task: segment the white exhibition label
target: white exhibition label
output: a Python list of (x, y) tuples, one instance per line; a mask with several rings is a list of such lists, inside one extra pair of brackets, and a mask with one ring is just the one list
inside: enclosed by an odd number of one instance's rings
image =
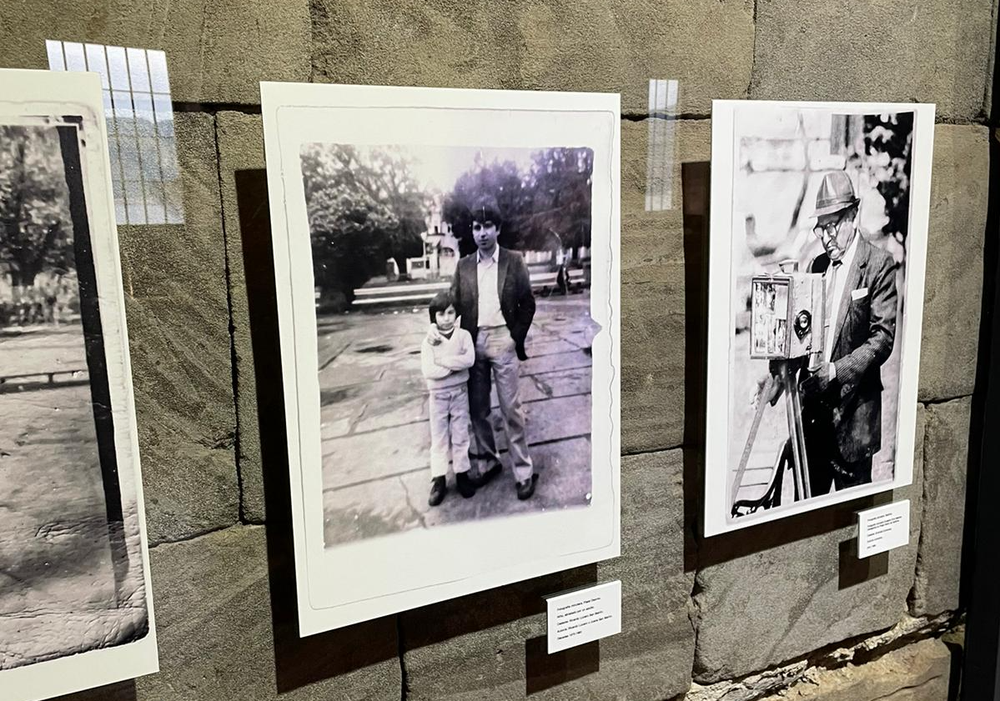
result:
[(621, 582), (617, 580), (546, 597), (547, 607), (547, 650), (549, 654), (560, 651), (621, 632)]
[(858, 513), (859, 524), (858, 547), (858, 558), (863, 558), (909, 544), (909, 523), (910, 503), (908, 499), (883, 506), (870, 509)]

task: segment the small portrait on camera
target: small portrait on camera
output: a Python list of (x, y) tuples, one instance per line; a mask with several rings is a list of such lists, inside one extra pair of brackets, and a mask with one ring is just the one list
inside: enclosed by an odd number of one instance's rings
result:
[(713, 535), (911, 483), (934, 116), (933, 105), (717, 101), (713, 107), (712, 220), (710, 254), (705, 533)]

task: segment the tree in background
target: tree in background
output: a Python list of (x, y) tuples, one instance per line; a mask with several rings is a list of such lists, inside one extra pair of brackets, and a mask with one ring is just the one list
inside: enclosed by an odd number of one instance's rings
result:
[(443, 218), (451, 224), (453, 233), (459, 241), (460, 253), (464, 255), (476, 250), (471, 233), (470, 208), (483, 196), (495, 198), (504, 219), (499, 241), (503, 247), (524, 250), (549, 250), (557, 248), (573, 248), (590, 245), (593, 155), (592, 150), (584, 148), (551, 148), (533, 152), (531, 167), (523, 174), (512, 161), (484, 163), (478, 156), (470, 170), (459, 177), (454, 187), (444, 200)]
[(531, 194), (531, 209), (525, 222), (529, 234), (529, 248), (544, 249), (552, 247), (544, 242), (554, 235), (564, 248), (590, 247), (591, 237), (591, 221), (593, 153), (590, 148), (551, 148), (534, 153), (532, 157), (533, 163), (526, 177), (525, 187)]
[(477, 155), (472, 168), (460, 176), (451, 192), (445, 196), (442, 217), (451, 224), (453, 235), (458, 239), (460, 255), (467, 255), (476, 249), (472, 237), (470, 208), (485, 195), (495, 199), (504, 219), (498, 243), (507, 248), (521, 248), (520, 242), (523, 234), (521, 228), (526, 212), (530, 206), (529, 195), (525, 189), (521, 174), (516, 164), (510, 161), (486, 163)]
[(910, 161), (912, 146), (913, 112), (904, 112), (884, 115), (865, 115), (864, 123), (865, 162), (876, 181), (876, 188), (885, 200), (885, 212), (888, 219), (882, 230), (885, 235), (893, 237), (900, 244), (904, 244), (908, 233), (910, 177)]
[(301, 158), (307, 210), (310, 227), (315, 279), (316, 285), (325, 292), (341, 292), (348, 302), (353, 299), (354, 291), (376, 275), (384, 274), (387, 258), (394, 258), (401, 269), (405, 269), (405, 258), (422, 255), (424, 245), (420, 236), (425, 227), (425, 214), (429, 205), (428, 194), (422, 191), (411, 176), (407, 160), (392, 148), (376, 149), (364, 153), (352, 146), (333, 144), (311, 144), (303, 147)]
[(0, 126), (0, 242), (0, 261), (7, 270), (16, 289), (32, 286), (40, 272), (63, 274), (73, 269), (72, 228), (70, 224), (69, 199), (58, 134), (54, 128), (8, 126)]

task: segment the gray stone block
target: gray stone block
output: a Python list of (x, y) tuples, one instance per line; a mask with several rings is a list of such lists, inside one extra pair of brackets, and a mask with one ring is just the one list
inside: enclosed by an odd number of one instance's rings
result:
[(260, 104), (259, 81), (308, 81), (310, 72), (310, 20), (308, 0), (151, 0), (98, 0), (85, 3), (51, 0), (37, 3), (7, 2), (3, 8), (4, 21), (0, 28), (0, 64), (6, 67), (48, 69), (45, 40), (50, 39), (165, 50), (174, 101)]
[(763, 0), (756, 5), (756, 28), (755, 57), (750, 96), (757, 99), (928, 102), (936, 103), (941, 117), (970, 119), (981, 115), (988, 77), (988, 65), (991, 52), (992, 0), (907, 0), (890, 4), (868, 3), (861, 5), (813, 0)]
[(606, 3), (598, 0), (494, 3), (483, 0), (468, 2), (407, 3), (396, 0), (363, 1), (321, 0), (314, 2), (313, 81), (322, 82), (449, 87), (621, 92), (624, 113), (647, 114), (649, 79), (679, 80), (678, 113), (709, 113), (711, 98), (744, 98), (749, 80), (753, 45), (753, 9), (751, 3), (708, 0), (666, 4), (652, 1)]
[[(710, 125), (707, 121), (657, 120), (653, 124), (648, 120), (642, 122), (622, 121), (622, 244), (621, 248), (622, 318), (622, 450), (626, 453), (677, 447), (683, 442), (685, 418), (685, 300), (684, 223), (681, 208), (682, 164), (710, 160)], [(647, 194), (655, 191), (666, 194), (666, 209), (647, 209)], [(654, 147), (652, 165), (648, 155)]]
[[(622, 557), (595, 566), (529, 581), (402, 614), (402, 629), (410, 699), (524, 699), (529, 689), (533, 699), (613, 698), (627, 691), (628, 698), (658, 700), (685, 692), (689, 687), (695, 633), (689, 615), (689, 597), (694, 575), (683, 572), (684, 524), (681, 451), (623, 457), (622, 474)], [(535, 674), (535, 666), (544, 656), (545, 615), (541, 596), (585, 583), (621, 579), (623, 588), (623, 633), (600, 641), (598, 658), (592, 659), (594, 666), (581, 665), (584, 676), (573, 678), (582, 669), (567, 663), (567, 680), (548, 687)]]
[(235, 432), (225, 271), (213, 117), (201, 114), (177, 114), (178, 159), (184, 186), (185, 225), (121, 226), (119, 232), (149, 536), (151, 541), (175, 540), (237, 522), (239, 495), (233, 449)]
[[(797, 658), (821, 647), (894, 626), (906, 612), (907, 596), (912, 585), (922, 511), (920, 503), (923, 483), (922, 444), (915, 445), (913, 483), (908, 487), (701, 541), (699, 549), (699, 566), (693, 603), (699, 612), (698, 637), (694, 670), (696, 682), (709, 684), (739, 677)], [(857, 510), (903, 499), (910, 499), (910, 545), (864, 560), (856, 559)], [(924, 414), (918, 407), (916, 436), (922, 435)]]
[(263, 521), (265, 513), (263, 487), (259, 423), (244, 260), (235, 176), (236, 171), (264, 169), (262, 118), (258, 115), (250, 115), (234, 112), (220, 112), (217, 116), (217, 129), (220, 165), (220, 177), (225, 229), (225, 249), (229, 272), (229, 285), (232, 331), (235, 344), (237, 413), (239, 417), (240, 449), (240, 468), (244, 516), (251, 521)]
[[(227, 701), (234, 699), (253, 701), (290, 700), (296, 701), (338, 699), (350, 701), (399, 699), (402, 680), (396, 645), (394, 618), (390, 618), (303, 639), (298, 638), (293, 619), (279, 619), (279, 636), (274, 634), (264, 527), (236, 526), (186, 542), (160, 545), (151, 551), (152, 576), (155, 588), (156, 617), (161, 672), (137, 680), (137, 701)], [(294, 615), (294, 599), (291, 591), (279, 611)]]
[(989, 148), (986, 127), (937, 125), (936, 131), (923, 321), (919, 392), (920, 401), (948, 399), (973, 393), (975, 378), (981, 305), (983, 254), (988, 196)]
[(965, 507), (966, 484), (971, 398), (965, 398), (929, 406), (926, 413), (925, 459), (925, 478), (923, 488), (923, 518), (911, 607), (913, 615), (933, 615), (943, 611), (957, 609), (959, 604), (959, 587)]
[(936, 639), (928, 639), (904, 647), (861, 665), (850, 665), (834, 670), (821, 670), (810, 674), (809, 678), (774, 696), (768, 696), (765, 701), (881, 701), (944, 701), (948, 699), (951, 659), (951, 653), (943, 642)]

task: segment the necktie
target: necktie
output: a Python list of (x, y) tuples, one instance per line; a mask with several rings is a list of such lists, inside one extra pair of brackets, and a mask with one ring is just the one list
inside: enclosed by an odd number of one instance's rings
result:
[(841, 260), (831, 262), (826, 274), (825, 297), (824, 339), (826, 344), (824, 355), (827, 362), (832, 354), (832, 346), (833, 340), (830, 331), (836, 321), (835, 317), (837, 308), (836, 291), (836, 281), (841, 265)]

